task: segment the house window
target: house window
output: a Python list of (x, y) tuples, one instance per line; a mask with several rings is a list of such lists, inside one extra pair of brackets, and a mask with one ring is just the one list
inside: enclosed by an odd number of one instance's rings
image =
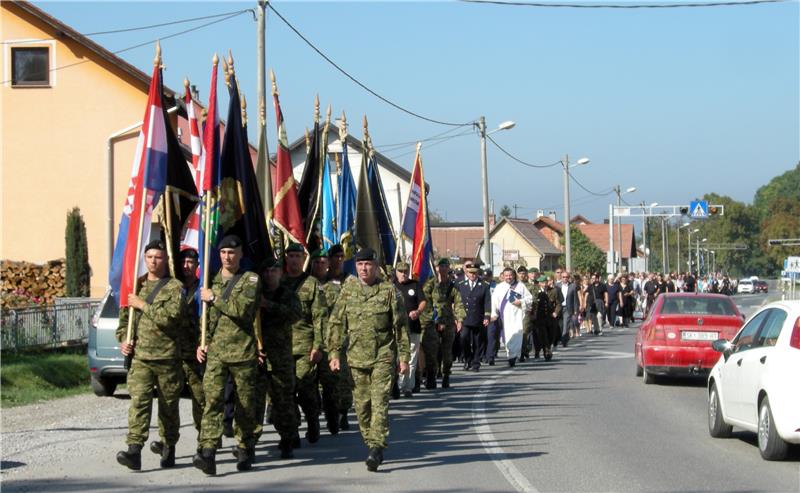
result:
[(49, 47), (11, 47), (12, 71), (12, 86), (50, 86), (49, 57)]

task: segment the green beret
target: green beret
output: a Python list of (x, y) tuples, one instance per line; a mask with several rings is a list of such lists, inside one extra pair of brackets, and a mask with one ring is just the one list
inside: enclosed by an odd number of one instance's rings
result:
[(546, 282), (548, 279), (549, 278), (545, 275), (541, 275), (543, 276), (540, 276), (536, 279), (540, 282)]
[(302, 245), (298, 243), (290, 243), (287, 247), (285, 251), (286, 253), (295, 252), (304, 253), (305, 251)]
[(310, 257), (313, 259), (320, 258), (327, 258), (328, 256), (328, 252), (324, 248), (320, 248), (311, 253)]
[(540, 270), (534, 267), (532, 267), (528, 269), (528, 273), (532, 274), (534, 273), (538, 273), (539, 271)]
[(450, 261), (448, 258), (444, 257), (443, 257), (439, 259), (437, 263), (437, 266), (444, 266), (442, 265), (450, 266)]

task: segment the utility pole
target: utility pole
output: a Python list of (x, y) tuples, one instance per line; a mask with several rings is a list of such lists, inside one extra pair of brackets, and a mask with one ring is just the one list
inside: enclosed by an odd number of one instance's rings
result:
[[(257, 0), (257, 88), (259, 108), (266, 108), (266, 74), (265, 51), (265, 39), (266, 23), (265, 10), (268, 0)], [(265, 159), (266, 165), (264, 170), (256, 170), (264, 176), (257, 177), (258, 181), (265, 182), (269, 177), (269, 154), (267, 140), (265, 137), (265, 149), (266, 154)], [(259, 117), (257, 129), (259, 137), (265, 133), (266, 118)], [(266, 191), (269, 187), (263, 186), (260, 191), (263, 204), (270, 202), (266, 196)]]
[[(648, 267), (649, 255), (647, 249), (647, 227), (648, 217), (645, 215), (642, 216), (643, 224), (643, 231), (642, 235), (643, 241), (643, 247), (642, 245), (644, 256), (645, 256), (644, 261), (644, 268), (645, 272), (648, 272)], [(646, 203), (642, 202), (640, 207), (644, 208)]]
[(489, 239), (489, 199), (488, 176), (488, 170), (486, 144), (486, 128), (485, 117), (481, 116), (477, 124), (480, 134), (482, 184), (483, 217), (483, 242), (484, 260), (488, 268), (492, 268), (492, 248)]
[(567, 154), (562, 162), (563, 172), (564, 205), (564, 225), (565, 267), (568, 272), (572, 273), (571, 264), (571, 242), (570, 219), (570, 210), (569, 206), (570, 202), (569, 195), (569, 158)]
[(518, 205), (516, 204), (513, 205), (514, 211), (514, 219), (517, 219), (518, 217), (517, 213)]

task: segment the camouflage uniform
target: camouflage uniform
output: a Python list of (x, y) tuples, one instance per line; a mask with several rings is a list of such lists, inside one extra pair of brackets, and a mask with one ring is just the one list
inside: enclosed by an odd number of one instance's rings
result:
[[(127, 379), (127, 384), (131, 399), (129, 410), (127, 444), (142, 446), (148, 438), (152, 410), (153, 388), (157, 388), (159, 395), (159, 407), (158, 411), (161, 439), (165, 446), (172, 447), (178, 442), (180, 425), (179, 402), (184, 380), (179, 359), (179, 341), (182, 328), (180, 317), (182, 313), (182, 286), (179, 280), (169, 279), (158, 292), (154, 299), (141, 310), (134, 310), (135, 339), (134, 354)], [(129, 315), (129, 308), (120, 310), (119, 324), (116, 334), (117, 340), (122, 343), (126, 340)], [(145, 301), (159, 282), (144, 279), (138, 282), (139, 288), (137, 295)]]
[[(337, 409), (340, 415), (346, 415), (353, 405), (353, 397), (352, 393), (354, 384), (347, 360), (347, 356), (346, 352), (349, 340), (345, 339), (340, 354), (340, 371), (335, 375), (336, 383), (336, 387), (335, 396)], [(324, 286), (326, 298), (331, 313), (344, 285), (350, 282), (357, 282), (356, 278), (344, 272), (339, 278), (329, 276), (328, 280)], [(329, 356), (331, 345), (331, 333), (329, 323), (327, 326), (327, 333), (324, 340), (327, 350), (326, 356)]]
[(257, 357), (254, 327), (261, 287), (260, 278), (253, 272), (240, 270), (241, 275), (226, 298), (229, 283), (236, 278), (223, 278), (221, 271), (214, 278), (211, 286), (215, 299), (209, 306), (209, 319), (207, 333), (208, 359), (203, 382), (206, 402), (202, 423), (200, 444), (203, 449), (215, 449), (223, 431), (224, 386), (229, 373), (235, 382), (235, 420), (239, 429), (240, 439), (239, 448), (253, 449), (256, 443), (255, 430), (257, 425), (256, 408)]
[(362, 437), (369, 448), (386, 448), (389, 431), (388, 408), (396, 351), (401, 362), (407, 362), (410, 356), (409, 341), (405, 324), (403, 303), (398, 292), (388, 280), (379, 278), (370, 286), (356, 280), (345, 282), (330, 318), (330, 359), (339, 359), (344, 341), (349, 338), (347, 356), (355, 386), (353, 394)]
[[(342, 371), (335, 373), (330, 370), (329, 361), (328, 343), (330, 336), (329, 326), (326, 322), (323, 326), (323, 340), (325, 344), (322, 358), (318, 366), (318, 378), (322, 393), (322, 406), (329, 429), (333, 433), (338, 432), (338, 415), (341, 408), (343, 413), (347, 412), (352, 402), (352, 392), (347, 385), (347, 381), (351, 378), (349, 374), (345, 375)], [(330, 280), (321, 285), (327, 304), (329, 317), (341, 289), (341, 284), (335, 284)], [(338, 396), (344, 386), (345, 391), (350, 397), (350, 404), (342, 409), (344, 399)], [(339, 380), (345, 380), (344, 384)]]
[(319, 396), (317, 388), (317, 376), (316, 365), (308, 359), (312, 349), (320, 350), (324, 349), (323, 336), (323, 325), (328, 313), (327, 305), (324, 294), (318, 280), (308, 274), (304, 273), (296, 277), (285, 276), (281, 283), (296, 294), (301, 306), (301, 318), (292, 324), (292, 351), (295, 363), (295, 399), (305, 414), (307, 423), (311, 420), (318, 420), (320, 409)]
[(299, 425), (295, 411), (294, 392), (294, 359), (292, 353), (292, 334), (291, 325), (301, 317), (301, 308), (296, 293), (281, 284), (275, 291), (269, 292), (264, 290), (262, 294), (266, 301), (266, 306), (261, 307), (261, 323), (262, 339), (266, 356), (265, 368), (266, 378), (261, 378), (256, 400), (257, 418), (256, 435), (259, 439), (262, 433), (267, 393), (271, 404), (271, 421), (282, 440), (291, 440), (296, 433)]
[(455, 322), (463, 320), (466, 314), (459, 291), (453, 281), (448, 280), (441, 284), (435, 276), (426, 282), (423, 287), (423, 292), (428, 303), (420, 318), (423, 328), (422, 347), (425, 354), (426, 366), (426, 376), (429, 380), (432, 373), (435, 382), (435, 377), (441, 363), (442, 376), (451, 374), (452, 362), (453, 358), (452, 351), (455, 334)]

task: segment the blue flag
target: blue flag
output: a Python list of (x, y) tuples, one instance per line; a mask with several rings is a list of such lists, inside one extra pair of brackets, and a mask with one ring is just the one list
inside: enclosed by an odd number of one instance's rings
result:
[(323, 166), (322, 181), (321, 212), (320, 223), (321, 221), (322, 248), (329, 249), (336, 243), (338, 239), (336, 235), (336, 209), (334, 201), (330, 171), (330, 162), (326, 153)]
[(345, 257), (344, 267), (344, 271), (354, 275), (355, 273), (355, 263), (354, 259), (355, 251), (354, 225), (355, 219), (355, 209), (357, 192), (355, 184), (350, 168), (346, 142), (343, 138), (342, 147), (342, 156), (341, 173), (338, 180), (338, 212), (336, 224), (337, 226), (337, 242), (341, 244), (343, 248)]
[(377, 163), (373, 156), (370, 156), (367, 166), (368, 182), (373, 202), (373, 209), (375, 213), (380, 239), (380, 243), (383, 254), (384, 263), (388, 265), (393, 265), (396, 247), (396, 242), (394, 232), (392, 229), (391, 218), (383, 188)]

